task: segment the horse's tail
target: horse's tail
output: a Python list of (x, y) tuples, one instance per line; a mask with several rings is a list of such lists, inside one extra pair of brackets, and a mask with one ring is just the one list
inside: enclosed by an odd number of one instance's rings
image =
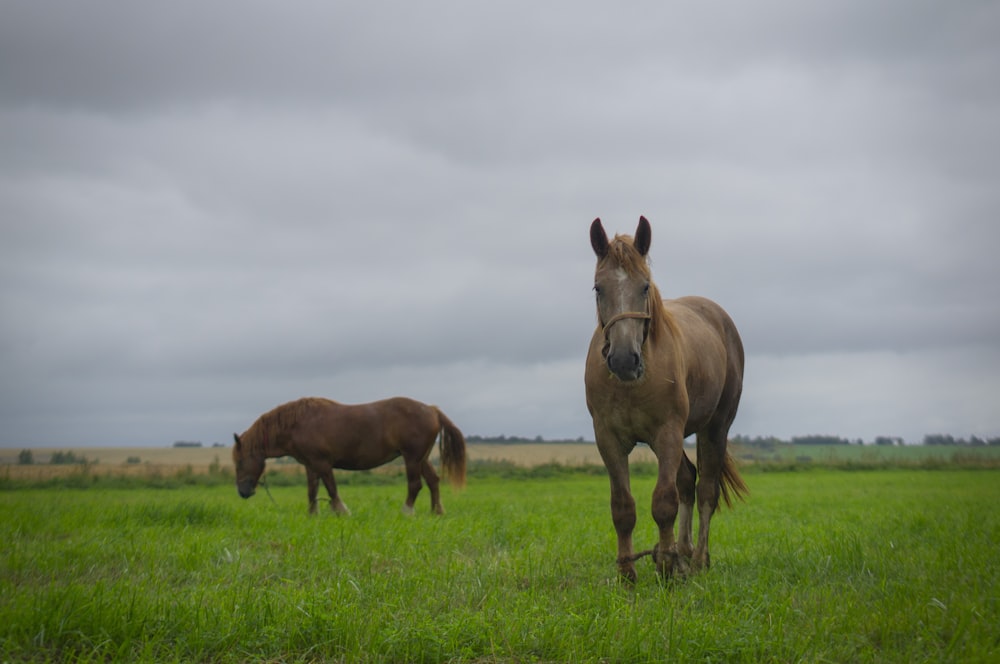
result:
[(728, 508), (732, 508), (734, 497), (743, 501), (749, 493), (749, 489), (743, 480), (738, 471), (735, 461), (727, 450), (723, 460), (720, 484), (720, 489), (721, 495)]
[(441, 426), (441, 431), (439, 443), (442, 470), (444, 475), (454, 487), (461, 488), (465, 486), (466, 480), (466, 445), (464, 436), (451, 420), (435, 407)]

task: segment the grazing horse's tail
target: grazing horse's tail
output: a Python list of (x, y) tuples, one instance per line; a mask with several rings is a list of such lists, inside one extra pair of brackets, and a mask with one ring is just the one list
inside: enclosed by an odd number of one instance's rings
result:
[(733, 503), (733, 498), (744, 500), (749, 490), (739, 473), (734, 459), (727, 451), (725, 454), (722, 469), (720, 484), (720, 488), (721, 496), (728, 507), (732, 509)]
[(441, 426), (441, 432), (439, 444), (442, 470), (444, 475), (454, 487), (461, 488), (465, 486), (466, 480), (466, 448), (464, 436), (451, 420), (435, 407)]

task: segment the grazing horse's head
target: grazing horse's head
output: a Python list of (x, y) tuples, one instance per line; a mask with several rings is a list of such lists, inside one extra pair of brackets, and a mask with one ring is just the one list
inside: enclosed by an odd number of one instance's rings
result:
[(591, 243), (598, 260), (595, 272), (595, 291), (599, 324), (603, 329), (605, 341), (602, 352), (610, 371), (622, 381), (633, 381), (642, 377), (645, 369), (642, 349), (650, 330), (655, 292), (646, 258), (651, 242), (651, 228), (645, 217), (640, 217), (634, 239), (627, 236), (617, 236), (610, 243), (599, 218), (594, 220), (590, 228)]
[(263, 450), (255, 449), (244, 443), (238, 435), (234, 433), (233, 459), (236, 470), (236, 482), (238, 491), (241, 497), (248, 498), (254, 494), (256, 486), (265, 467), (265, 456)]

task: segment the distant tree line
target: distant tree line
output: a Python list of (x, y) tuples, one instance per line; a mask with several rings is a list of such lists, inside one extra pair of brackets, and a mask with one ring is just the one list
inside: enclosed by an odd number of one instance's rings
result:
[[(730, 440), (734, 443), (745, 446), (768, 449), (780, 445), (861, 445), (865, 443), (862, 439), (850, 440), (836, 436), (820, 435), (799, 436), (786, 440), (771, 436), (766, 437), (758, 436), (753, 438), (741, 435), (737, 435)], [(1000, 437), (984, 438), (973, 436), (968, 439), (954, 437), (950, 435), (940, 434), (929, 434), (924, 436), (922, 444), (938, 446), (991, 446), (1000, 445)], [(875, 445), (883, 446), (904, 445), (903, 439), (899, 437), (878, 436), (873, 440)]]
[(976, 436), (972, 436), (968, 439), (958, 438), (957, 439), (950, 435), (942, 434), (929, 434), (924, 437), (923, 445), (962, 446), (970, 446), (974, 447), (985, 446), (993, 446), (1000, 445), (1000, 437), (996, 437), (984, 439)]
[(507, 436), (502, 434), (497, 436), (490, 436), (472, 435), (466, 436), (466, 441), (470, 443), (512, 444), (541, 443), (582, 443), (587, 441), (581, 436), (573, 440), (567, 439), (546, 440), (540, 435), (531, 438), (515, 436)]
[(732, 443), (750, 447), (771, 448), (780, 445), (839, 445), (862, 444), (861, 440), (852, 441), (838, 436), (822, 435), (813, 435), (793, 437), (789, 441), (772, 436), (764, 436), (751, 437), (738, 434), (730, 439)]
[[(49, 463), (53, 465), (96, 464), (98, 460), (89, 460), (84, 456), (78, 456), (71, 451), (66, 452), (56, 451), (51, 454), (49, 458)], [(19, 465), (33, 465), (35, 461), (32, 451), (25, 449), (20, 452), (18, 456), (18, 461)]]

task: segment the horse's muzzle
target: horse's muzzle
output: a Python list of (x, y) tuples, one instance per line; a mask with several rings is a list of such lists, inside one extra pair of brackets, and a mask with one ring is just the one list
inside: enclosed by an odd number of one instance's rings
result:
[(238, 484), (237, 488), (240, 496), (245, 499), (249, 498), (255, 494), (255, 486), (248, 484)]
[(627, 382), (636, 380), (642, 376), (644, 369), (641, 354), (630, 351), (618, 351), (607, 354), (607, 364), (611, 372), (622, 381)]

